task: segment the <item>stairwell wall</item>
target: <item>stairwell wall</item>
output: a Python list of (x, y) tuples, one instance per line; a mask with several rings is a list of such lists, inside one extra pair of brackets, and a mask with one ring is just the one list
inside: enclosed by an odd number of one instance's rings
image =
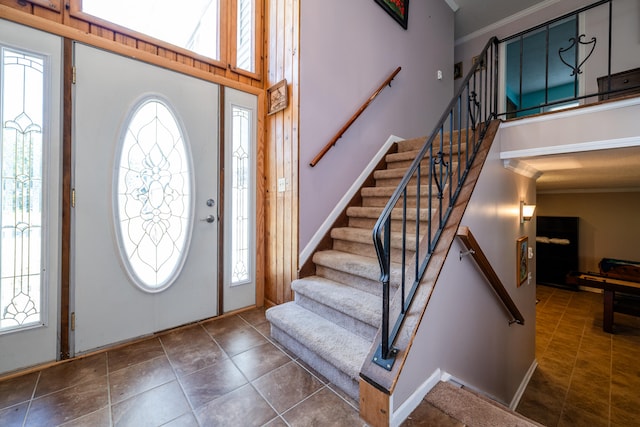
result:
[(462, 220), (462, 225), (468, 226), (525, 319), (525, 325), (508, 325), (509, 317), (471, 256), (459, 257), (460, 251), (466, 250), (457, 238), (453, 243), (420, 326), (393, 396), (393, 407), (398, 408), (405, 402), (422, 396), (412, 396), (437, 368), (447, 372), (468, 386), (509, 405), (520, 390), (535, 361), (535, 257), (529, 261), (529, 270), (534, 276), (518, 288), (516, 276), (516, 239), (527, 235), (530, 243), (535, 241), (535, 221), (519, 224), (519, 201), (524, 200), (528, 203), (536, 203), (535, 181), (505, 169), (500, 158), (501, 133), (499, 129)]
[[(453, 13), (444, 0), (411, 1), (408, 16), (408, 30), (404, 29), (372, 0), (309, 0), (300, 3), (300, 42), (299, 199), (299, 252), (303, 249), (335, 206), (391, 134), (409, 138), (428, 134), (452, 96), (453, 84)], [(390, 85), (377, 98), (319, 163), (313, 168), (308, 164), (322, 148), (398, 65), (403, 68)], [(437, 80), (437, 70), (442, 70), (443, 80)]]

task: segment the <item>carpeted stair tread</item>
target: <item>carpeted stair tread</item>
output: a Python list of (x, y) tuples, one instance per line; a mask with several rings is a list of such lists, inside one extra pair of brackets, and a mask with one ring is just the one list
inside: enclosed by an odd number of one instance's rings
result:
[(470, 427), (490, 427), (499, 426), (522, 427), (540, 427), (540, 424), (526, 418), (510, 410), (506, 407), (498, 403), (470, 391), (447, 382), (440, 382), (426, 395), (425, 400), (448, 415)]
[(304, 308), (293, 302), (289, 302), (271, 308), (266, 311), (266, 316), (272, 325), (282, 330), (316, 354), (325, 361), (347, 375), (355, 381), (359, 380), (359, 372), (371, 346), (371, 342), (355, 334)]
[[(339, 251), (329, 250), (324, 251), (320, 251), (314, 254), (313, 259), (314, 263), (340, 271), (366, 278), (375, 281), (380, 280), (380, 267), (377, 259)], [(390, 271), (391, 279), (391, 283), (395, 284), (399, 283), (401, 276), (401, 266), (392, 262)]]
[[(361, 189), (361, 193), (362, 197), (383, 197), (390, 198), (393, 194), (397, 188), (392, 186), (384, 187), (365, 187)], [(428, 197), (429, 193), (429, 185), (420, 185), (420, 194), (424, 197)], [(407, 189), (407, 195), (410, 197), (415, 197), (417, 192), (416, 186), (409, 186)], [(436, 185), (432, 185), (432, 195), (435, 197), (438, 193)]]
[[(405, 151), (385, 155), (385, 161), (388, 163), (402, 162), (409, 161), (413, 161), (419, 153), (421, 149), (415, 149), (417, 150)], [(457, 144), (454, 144), (452, 148), (453, 148), (454, 157), (458, 150)], [(447, 143), (443, 152), (449, 153), (449, 146)], [(434, 148), (434, 156), (438, 150)], [(428, 154), (423, 159), (428, 159)], [(464, 148), (464, 144), (463, 146), (460, 148)]]
[[(408, 168), (392, 168), (390, 169), (385, 169), (374, 171), (373, 175), (375, 180), (388, 179), (392, 179), (403, 178)], [(428, 168), (423, 169), (422, 175), (423, 177), (427, 176), (429, 172)], [(457, 168), (458, 164), (454, 157), (454, 161), (452, 163), (454, 170)]]
[[(413, 151), (420, 150), (425, 143), (428, 137), (421, 137), (406, 140), (398, 141), (397, 145), (398, 147), (398, 152)], [(445, 146), (448, 145), (450, 139), (449, 136), (449, 132), (445, 132), (443, 139)], [(466, 142), (467, 129), (463, 129), (462, 133), (460, 138), (463, 143), (467, 143)], [(453, 134), (453, 139), (456, 143), (458, 139), (458, 131), (454, 129)], [(434, 147), (438, 147), (440, 143), (439, 135), (434, 141)], [(472, 132), (469, 136), (469, 140), (471, 141), (473, 134)]]
[[(382, 213), (384, 207), (364, 207), (354, 206), (347, 209), (347, 216), (352, 217), (357, 217), (373, 219), (378, 219)], [(398, 220), (402, 219), (403, 212), (401, 208), (394, 208), (391, 214), (391, 219)], [(416, 217), (416, 209), (411, 209), (407, 208), (406, 215), (407, 219), (415, 221)], [(420, 209), (420, 221), (427, 221), (429, 217), (429, 209)]]
[(377, 327), (382, 316), (381, 303), (380, 298), (374, 295), (340, 283), (317, 276), (311, 276), (293, 281), (291, 287), (296, 293), (296, 298), (298, 294), (322, 304), (329, 306), (335, 310), (361, 321), (371, 326)]
[[(372, 231), (367, 229), (352, 227), (339, 227), (331, 229), (331, 238), (336, 239), (373, 245)], [(395, 248), (402, 248), (402, 240), (403, 234), (400, 232), (391, 232), (391, 246)], [(406, 244), (408, 248), (415, 247), (416, 240), (415, 235), (406, 234)]]

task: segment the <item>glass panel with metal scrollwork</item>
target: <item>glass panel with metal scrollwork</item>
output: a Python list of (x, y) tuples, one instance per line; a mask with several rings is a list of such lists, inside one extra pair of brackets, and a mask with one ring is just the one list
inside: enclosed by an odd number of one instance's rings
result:
[(44, 72), (45, 62), (43, 57), (29, 53), (7, 48), (1, 48), (2, 61), (0, 70), (2, 107), (2, 129), (0, 151), (0, 194), (1, 206), (0, 227), (1, 233), (0, 256), (0, 332), (31, 326), (42, 322), (43, 256), (43, 130)]
[(193, 177), (190, 158), (183, 131), (167, 103), (157, 98), (145, 99), (135, 107), (121, 139), (120, 153), (116, 167), (114, 213), (116, 224), (116, 233), (124, 263), (133, 282), (141, 289), (150, 292), (157, 292), (165, 289), (173, 283), (180, 272), (184, 263), (191, 233), (193, 196), (192, 197)]
[(232, 286), (246, 283), (252, 279), (250, 256), (250, 240), (251, 236), (250, 225), (251, 183), (253, 179), (253, 173), (251, 167), (251, 111), (237, 106), (233, 106), (232, 153), (232, 192), (231, 196), (232, 210), (232, 239), (231, 282)]

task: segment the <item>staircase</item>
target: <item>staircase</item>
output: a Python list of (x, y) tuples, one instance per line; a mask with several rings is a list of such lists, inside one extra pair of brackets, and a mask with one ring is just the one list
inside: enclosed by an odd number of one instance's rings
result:
[[(375, 186), (361, 188), (361, 205), (347, 208), (348, 226), (333, 228), (330, 233), (332, 248), (314, 253), (315, 274), (295, 280), (291, 286), (296, 295), (294, 301), (270, 308), (265, 314), (271, 323), (271, 336), (357, 401), (359, 390), (359, 374), (363, 363), (372, 345), (381, 321), (381, 298), (382, 288), (379, 281), (380, 269), (372, 239), (372, 230), (384, 207), (425, 141), (425, 137), (397, 142), (396, 150), (385, 157), (386, 168), (377, 170), (373, 174)], [(401, 217), (400, 209), (392, 215), (392, 247), (402, 248)], [(392, 259), (391, 284), (396, 290), (401, 278), (400, 250), (397, 257)], [(435, 214), (427, 209), (420, 209), (420, 230), (425, 229), (429, 216)], [(415, 232), (416, 210), (408, 211), (408, 232)], [(429, 188), (423, 185), (420, 189), (423, 207), (429, 194)], [(416, 186), (409, 195), (408, 205), (416, 207)], [(415, 247), (415, 238), (407, 234), (407, 247)], [(443, 151), (448, 154), (448, 138), (445, 138)], [(423, 175), (428, 173), (428, 160), (424, 160), (425, 165)], [(438, 194), (434, 187), (432, 195)], [(453, 137), (457, 141), (457, 131)]]

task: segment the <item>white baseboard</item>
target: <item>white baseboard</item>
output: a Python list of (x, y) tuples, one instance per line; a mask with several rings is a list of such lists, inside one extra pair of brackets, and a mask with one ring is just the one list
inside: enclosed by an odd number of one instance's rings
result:
[(538, 365), (537, 361), (538, 360), (534, 359), (531, 365), (516, 392), (510, 404), (509, 403), (509, 408), (514, 411), (517, 407), (527, 387), (530, 380)]
[(373, 171), (378, 163), (382, 160), (390, 148), (395, 142), (404, 140), (405, 139), (392, 134), (367, 166), (349, 189), (335, 207), (305, 247), (301, 252), (299, 258), (299, 266), (304, 265), (315, 250), (322, 239), (331, 228), (333, 224), (353, 197), (362, 186), (364, 182)]
[(445, 378), (449, 375), (437, 368), (432, 374), (421, 386), (417, 388), (411, 396), (395, 411), (393, 407), (393, 394), (391, 397), (390, 407), (391, 411), (390, 427), (397, 427), (401, 425), (418, 406), (422, 401), (429, 391)]

